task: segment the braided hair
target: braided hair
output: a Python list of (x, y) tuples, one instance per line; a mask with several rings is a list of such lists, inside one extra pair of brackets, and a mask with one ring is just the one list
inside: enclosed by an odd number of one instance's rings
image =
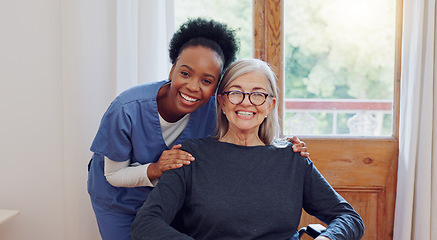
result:
[(180, 26), (179, 30), (174, 34), (170, 42), (169, 49), (169, 56), (172, 64), (174, 64), (178, 58), (180, 53), (187, 47), (192, 46), (202, 46), (210, 49), (216, 52), (220, 57), (223, 63), (222, 69), (226, 69), (235, 59), (235, 55), (239, 48), (237, 40), (235, 36), (235, 30), (228, 28), (226, 24), (221, 23), (214, 20), (208, 20), (201, 18), (197, 18), (195, 19), (190, 19)]

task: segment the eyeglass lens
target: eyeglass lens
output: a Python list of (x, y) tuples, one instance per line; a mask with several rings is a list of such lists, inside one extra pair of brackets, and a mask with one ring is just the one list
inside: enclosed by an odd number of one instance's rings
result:
[(249, 100), (252, 104), (256, 106), (261, 105), (265, 102), (267, 95), (266, 95), (263, 93), (259, 92), (245, 93), (238, 91), (229, 91), (228, 94), (228, 98), (230, 102), (237, 105), (242, 103), (244, 101), (245, 95), (249, 95)]

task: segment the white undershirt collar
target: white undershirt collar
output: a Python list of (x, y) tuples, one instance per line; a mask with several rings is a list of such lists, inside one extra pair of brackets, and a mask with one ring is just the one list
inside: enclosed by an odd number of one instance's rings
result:
[(170, 148), (172, 147), (174, 143), (183, 131), (187, 125), (189, 121), (190, 117), (190, 114), (186, 114), (186, 115), (176, 122), (172, 123), (168, 122), (159, 114), (159, 117), (163, 138), (167, 146)]

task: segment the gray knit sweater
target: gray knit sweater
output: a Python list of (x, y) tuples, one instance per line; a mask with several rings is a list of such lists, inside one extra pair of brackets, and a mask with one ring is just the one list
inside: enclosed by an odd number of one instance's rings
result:
[[(326, 223), (328, 227), (324, 235), (332, 239), (345, 239), (349, 240), (360, 239), (364, 232), (364, 226), (361, 218), (347, 202), (338, 194), (333, 189), (318, 171), (311, 161), (292, 151), (291, 144), (284, 148), (278, 148), (271, 146), (259, 146), (249, 147), (220, 142), (211, 138), (184, 141), (182, 149), (192, 154), (196, 160), (189, 165), (181, 168), (165, 172), (145, 203), (139, 211), (132, 227), (132, 239), (239, 239), (289, 239), (296, 235), (302, 209)], [(177, 224), (184, 233), (173, 228), (170, 223), (174, 221), (176, 215), (184, 221)]]

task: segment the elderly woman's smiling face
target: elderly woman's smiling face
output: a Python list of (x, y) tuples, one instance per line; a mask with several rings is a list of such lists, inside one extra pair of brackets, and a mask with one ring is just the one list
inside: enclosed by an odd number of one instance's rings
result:
[[(268, 81), (262, 73), (256, 71), (241, 75), (234, 80), (226, 87), (225, 92), (236, 91), (246, 93), (254, 93), (251, 97), (252, 103), (249, 99), (249, 95), (245, 94), (242, 102), (238, 104), (238, 101), (232, 100), (232, 93), (226, 94), (222, 94), (218, 99), (221, 107), (229, 122), (229, 131), (236, 133), (249, 133), (258, 134), (259, 127), (276, 103), (276, 99), (265, 95), (269, 93)], [(265, 102), (261, 101), (265, 99)]]

